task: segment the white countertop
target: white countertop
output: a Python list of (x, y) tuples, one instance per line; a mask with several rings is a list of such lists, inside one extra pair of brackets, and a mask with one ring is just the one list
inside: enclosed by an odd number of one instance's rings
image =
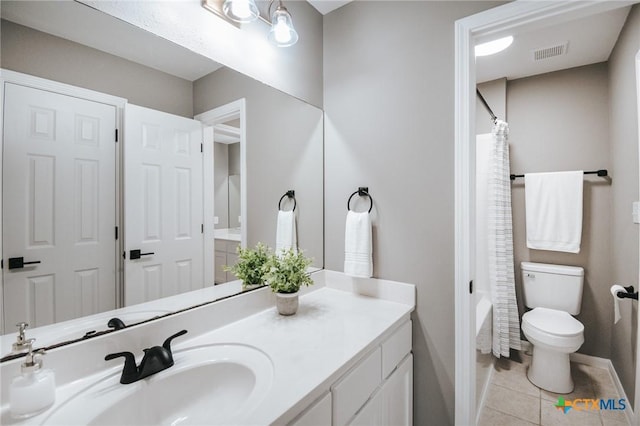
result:
[(250, 345), (261, 350), (270, 357), (274, 365), (274, 376), (272, 386), (262, 402), (245, 418), (246, 424), (281, 424), (291, 420), (297, 413), (297, 405), (307, 406), (314, 398), (304, 404), (297, 404), (308, 395), (320, 395), (358, 360), (378, 343), (377, 339), (407, 321), (413, 306), (353, 294), (329, 288), (324, 288), (300, 297), (300, 307), (297, 314), (289, 317), (281, 316), (272, 308), (195, 339), (191, 344), (205, 340), (212, 343), (226, 343), (231, 342)]
[(214, 229), (214, 239), (226, 240), (230, 241), (241, 242), (241, 233), (239, 228), (228, 228), (224, 229)]
[[(279, 315), (273, 305), (274, 296), (265, 288), (143, 325), (120, 331), (116, 334), (97, 337), (79, 345), (73, 345), (50, 352), (45, 359), (45, 367), (54, 369), (60, 378), (55, 408), (88, 384), (76, 376), (93, 372), (92, 377), (118, 372), (122, 367), (102, 361), (106, 353), (129, 349), (140, 356), (141, 348), (160, 343), (161, 337), (185, 327), (190, 333), (174, 342), (174, 351), (198, 345), (223, 344), (239, 344), (254, 347), (268, 356), (273, 364), (272, 384), (262, 400), (239, 420), (239, 424), (283, 424), (291, 421), (303, 409), (328, 390), (333, 383), (370, 351), (409, 319), (415, 305), (415, 287), (407, 284), (371, 279), (353, 279), (336, 272), (322, 271), (315, 275), (316, 286), (300, 297), (300, 307), (296, 315), (287, 317)], [(3, 366), (3, 375), (15, 375), (18, 365), (8, 365)], [(2, 417), (3, 423), (16, 423), (6, 417), (6, 397), (4, 393), (2, 400), (4, 413)], [(38, 424), (48, 416), (46, 412), (25, 422)], [(75, 358), (81, 363), (75, 365), (68, 360)]]

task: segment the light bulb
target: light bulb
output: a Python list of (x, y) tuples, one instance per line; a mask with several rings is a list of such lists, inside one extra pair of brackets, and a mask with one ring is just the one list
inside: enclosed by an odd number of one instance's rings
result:
[(225, 15), (230, 19), (237, 22), (246, 23), (256, 20), (259, 14), (255, 0), (225, 0), (222, 8)]
[(280, 5), (273, 14), (271, 19), (272, 25), (268, 37), (271, 42), (280, 47), (285, 47), (290, 46), (296, 43), (298, 39), (298, 35), (293, 26), (291, 16), (284, 6)]
[(291, 39), (291, 33), (289, 28), (286, 22), (286, 17), (282, 16), (279, 16), (276, 24), (274, 28), (274, 37), (277, 42), (281, 44), (289, 42)]
[(251, 12), (247, 1), (241, 0), (235, 0), (232, 4), (231, 8), (232, 12), (236, 17), (244, 19), (248, 18), (251, 14)]

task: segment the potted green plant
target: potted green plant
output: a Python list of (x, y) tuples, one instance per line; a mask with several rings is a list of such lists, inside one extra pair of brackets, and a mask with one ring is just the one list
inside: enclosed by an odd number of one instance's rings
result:
[(278, 311), (281, 315), (291, 315), (295, 314), (298, 308), (298, 292), (301, 286), (308, 286), (314, 283), (307, 271), (308, 266), (312, 263), (312, 259), (304, 256), (303, 252), (290, 249), (277, 255), (271, 255), (264, 267), (265, 272), (264, 275), (265, 281), (276, 295), (276, 304)]
[(264, 276), (264, 267), (271, 255), (271, 249), (262, 243), (259, 242), (254, 249), (237, 247), (238, 260), (232, 267), (224, 266), (225, 272), (232, 272), (238, 279), (242, 280), (244, 289), (254, 288), (265, 284)]

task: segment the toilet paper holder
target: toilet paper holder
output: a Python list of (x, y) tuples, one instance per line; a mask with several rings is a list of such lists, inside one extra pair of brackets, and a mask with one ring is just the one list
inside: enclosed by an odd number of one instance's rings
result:
[(623, 288), (627, 291), (626, 293), (621, 291), (617, 292), (617, 294), (616, 294), (618, 298), (629, 298), (631, 299), (638, 300), (638, 292), (635, 292), (633, 286), (627, 286)]

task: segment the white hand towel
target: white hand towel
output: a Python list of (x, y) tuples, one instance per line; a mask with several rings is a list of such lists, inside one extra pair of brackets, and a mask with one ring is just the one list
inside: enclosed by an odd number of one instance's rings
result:
[(351, 276), (366, 278), (372, 277), (373, 273), (372, 248), (372, 228), (369, 212), (358, 212), (348, 211), (346, 220), (345, 241), (345, 250), (344, 273)]
[(297, 245), (296, 226), (295, 215), (293, 211), (283, 211), (279, 210), (277, 220), (276, 243), (276, 254), (280, 254), (284, 251), (291, 249), (297, 252)]
[(543, 173), (525, 174), (526, 231), (527, 237), (527, 247), (532, 249), (558, 251), (576, 253), (580, 251), (582, 224), (583, 185), (583, 171), (573, 171), (569, 172)]
[(614, 324), (618, 322), (621, 318), (620, 310), (619, 305), (620, 298), (617, 297), (617, 293), (620, 292), (626, 293), (627, 292), (625, 288), (620, 285), (613, 285), (610, 289), (610, 291), (613, 297), (614, 305)]

